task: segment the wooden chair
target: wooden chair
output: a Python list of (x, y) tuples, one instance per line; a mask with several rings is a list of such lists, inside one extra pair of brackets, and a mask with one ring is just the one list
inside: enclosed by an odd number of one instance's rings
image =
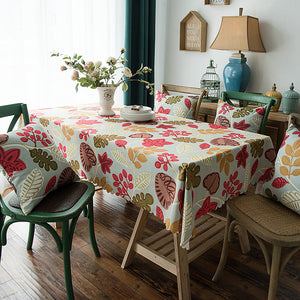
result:
[(202, 101), (203, 97), (207, 94), (207, 90), (201, 88), (191, 87), (182, 86), (169, 84), (162, 84), (161, 87), (161, 92), (165, 94), (170, 95), (170, 92), (181, 93), (192, 95), (196, 95), (199, 97), (198, 100), (196, 108), (194, 114), (194, 119), (196, 120), (200, 120), (202, 119), (199, 113), (200, 113), (200, 108)]
[(269, 113), (272, 107), (276, 104), (277, 100), (278, 99), (274, 98), (257, 94), (246, 93), (240, 92), (222, 92), (221, 95), (221, 99), (229, 104), (234, 106), (234, 105), (231, 100), (239, 100), (239, 102), (241, 106), (246, 106), (247, 102), (252, 102), (267, 105), (262, 121), (260, 128), (259, 133), (263, 134), (265, 130), (265, 127)]
[[(270, 276), (268, 295), (268, 300), (275, 299), (276, 292), (279, 276), (290, 258), (294, 254), (300, 249), (300, 216), (280, 203), (253, 193), (249, 193), (232, 199), (227, 202), (227, 221), (221, 257), (213, 281), (218, 281), (225, 266), (228, 254), (228, 250), (229, 242), (232, 238), (234, 227), (239, 224), (245, 228), (257, 241), (263, 252), (266, 263), (267, 271)], [(300, 114), (293, 114), (290, 118), (300, 130)], [(270, 243), (272, 246), (272, 257), (270, 257), (265, 243)], [(281, 255), (282, 246), (289, 248), (285, 255)]]
[[(4, 191), (0, 198), (1, 203), (0, 212), (0, 261), (2, 246), (6, 245), (7, 241), (6, 236), (8, 228), (12, 223), (19, 222), (29, 222), (29, 232), (27, 244), (27, 251), (32, 248), (35, 226), (37, 224), (47, 229), (54, 239), (57, 245), (59, 252), (63, 252), (64, 269), (66, 289), (68, 299), (74, 299), (72, 283), (70, 260), (70, 252), (72, 244), (72, 240), (77, 220), (82, 212), (88, 218), (89, 234), (92, 247), (96, 256), (100, 258), (100, 253), (98, 249), (95, 237), (94, 230), (93, 204), (94, 186), (92, 183), (86, 181), (78, 180), (60, 188), (48, 194), (29, 215), (24, 215), (20, 208), (19, 201), (15, 193), (10, 189)], [(0, 106), (0, 117), (13, 116), (8, 131), (11, 131), (22, 113), (25, 125), (29, 123), (29, 118), (26, 104), (20, 103), (15, 104)], [(62, 222), (62, 238), (60, 238), (57, 232), (48, 223), (51, 222)], [(6, 216), (11, 217), (5, 221)]]

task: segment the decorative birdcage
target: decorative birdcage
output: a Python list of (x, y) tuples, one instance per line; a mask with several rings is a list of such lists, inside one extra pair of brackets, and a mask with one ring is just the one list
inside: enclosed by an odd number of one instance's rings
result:
[(206, 72), (201, 78), (200, 85), (200, 87), (208, 90), (208, 93), (203, 99), (204, 102), (217, 102), (220, 96), (220, 78), (218, 74), (217, 74), (215, 70), (216, 66), (214, 66), (214, 62), (211, 58), (209, 66), (207, 67)]

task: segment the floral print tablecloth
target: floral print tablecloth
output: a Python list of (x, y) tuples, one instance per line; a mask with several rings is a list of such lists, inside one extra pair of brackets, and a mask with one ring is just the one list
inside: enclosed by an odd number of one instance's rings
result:
[(258, 179), (268, 175), (275, 159), (275, 154), (271, 140), (268, 136), (238, 130), (163, 114), (157, 114), (154, 121), (137, 123), (125, 121), (117, 114), (113, 117), (104, 117), (98, 116), (99, 107), (90, 105), (75, 107), (62, 107), (36, 110), (31, 112), (30, 117), (32, 122), (39, 122), (50, 133), (57, 145), (72, 167), (80, 176), (97, 184), (106, 190), (124, 198), (154, 214), (163, 220), (168, 230), (181, 233), (181, 246), (188, 248), (190, 239), (194, 233), (194, 223), (196, 219), (223, 205), (225, 201), (238, 194), (246, 192), (250, 183), (255, 184)]

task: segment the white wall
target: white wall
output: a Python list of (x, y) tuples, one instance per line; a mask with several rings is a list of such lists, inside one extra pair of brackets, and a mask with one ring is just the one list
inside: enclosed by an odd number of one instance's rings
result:
[[(201, 77), (205, 72), (211, 58), (217, 65), (216, 71), (221, 79), (221, 90), (225, 90), (223, 80), (223, 70), (230, 56), (235, 51), (225, 51), (208, 49), (218, 32), (222, 17), (238, 15), (239, 7), (243, 8), (243, 14), (259, 18), (261, 37), (267, 53), (244, 52), (247, 58), (247, 62), (251, 69), (251, 76), (247, 91), (252, 92), (264, 93), (271, 90), (273, 83), (277, 84), (277, 91), (283, 92), (289, 89), (290, 83), (294, 82), (295, 90), (300, 93), (300, 42), (299, 33), (300, 21), (299, 17), (300, 5), (300, 0), (231, 0), (231, 5), (204, 5), (204, 0), (157, 0), (156, 43), (156, 72), (155, 76), (156, 89), (163, 82), (168, 83), (199, 87)], [(207, 21), (207, 52), (185, 51), (179, 51), (180, 21), (192, 10), (196, 11)], [(300, 102), (297, 110), (300, 112)]]

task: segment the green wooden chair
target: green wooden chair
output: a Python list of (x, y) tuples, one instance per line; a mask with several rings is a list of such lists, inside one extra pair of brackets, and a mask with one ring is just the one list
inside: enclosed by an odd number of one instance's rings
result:
[(272, 107), (276, 104), (277, 100), (278, 99), (262, 95), (240, 92), (222, 92), (221, 95), (221, 99), (231, 105), (234, 106), (234, 104), (230, 101), (233, 100), (239, 100), (240, 105), (242, 106), (246, 106), (248, 102), (252, 102), (267, 105), (261, 124), (260, 128), (259, 133), (263, 134), (265, 130), (265, 127), (269, 113)]
[[(48, 230), (53, 237), (57, 245), (59, 252), (63, 252), (64, 270), (66, 289), (68, 299), (74, 299), (74, 295), (72, 283), (70, 260), (70, 252), (72, 244), (72, 240), (76, 224), (79, 217), (82, 212), (84, 216), (88, 218), (90, 240), (96, 257), (100, 257), (100, 253), (96, 241), (94, 231), (93, 203), (94, 187), (92, 183), (82, 180), (78, 180), (49, 193), (35, 208), (30, 214), (24, 215), (20, 208), (19, 201), (15, 193), (5, 191), (5, 195), (0, 196), (1, 205), (0, 214), (0, 261), (2, 246), (6, 245), (7, 241), (6, 236), (8, 228), (12, 223), (19, 222), (29, 222), (29, 231), (27, 245), (27, 251), (32, 248), (35, 226), (36, 223)], [(15, 104), (0, 106), (0, 117), (13, 116), (7, 131), (11, 131), (19, 118), (22, 114), (25, 125), (29, 123), (29, 118), (26, 104), (20, 103)], [(49, 223), (52, 222), (62, 222), (62, 238)], [(6, 216), (11, 217), (5, 221)]]

